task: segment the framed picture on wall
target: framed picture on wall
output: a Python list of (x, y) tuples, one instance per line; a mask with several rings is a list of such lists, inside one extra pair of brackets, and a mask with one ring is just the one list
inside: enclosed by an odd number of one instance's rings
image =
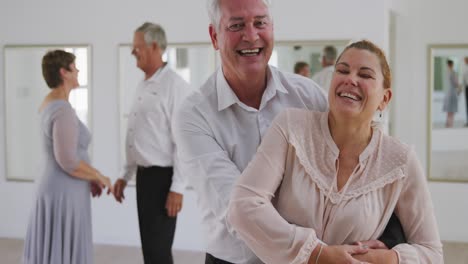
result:
[(430, 180), (439, 181), (462, 182), (468, 182), (468, 164), (465, 159), (468, 155), (468, 89), (466, 85), (468, 81), (468, 44), (436, 44), (428, 46), (428, 82), (429, 86), (428, 115), (428, 176)]
[(80, 86), (71, 92), (69, 100), (81, 121), (89, 127), (91, 115), (89, 104), (90, 98), (91, 76), (91, 47), (87, 45), (5, 45), (4, 50), (5, 127), (6, 180), (23, 181), (34, 181), (41, 170), (42, 162), (41, 137), (39, 119), (39, 106), (46, 95), (50, 90), (47, 86), (42, 75), (42, 58), (49, 50), (60, 49), (73, 53), (76, 57), (75, 62), (76, 66), (79, 70), (78, 79)]

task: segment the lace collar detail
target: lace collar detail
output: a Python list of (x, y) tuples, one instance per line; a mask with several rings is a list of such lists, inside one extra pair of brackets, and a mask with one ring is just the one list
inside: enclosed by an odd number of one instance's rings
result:
[[(336, 174), (336, 167), (335, 165), (340, 151), (332, 139), (328, 125), (328, 112), (316, 112), (297, 109), (289, 112), (288, 116), (289, 138), (290, 144), (294, 148), (296, 156), (305, 171), (325, 195), (329, 194), (330, 201), (334, 203), (351, 199), (381, 188), (396, 181), (405, 177), (405, 168), (409, 147), (386, 135), (379, 128), (374, 128), (372, 137), (368, 145), (360, 156), (360, 164), (361, 168), (357, 171), (357, 177), (353, 177), (345, 193), (337, 192), (334, 185)], [(329, 188), (333, 188), (332, 192)]]

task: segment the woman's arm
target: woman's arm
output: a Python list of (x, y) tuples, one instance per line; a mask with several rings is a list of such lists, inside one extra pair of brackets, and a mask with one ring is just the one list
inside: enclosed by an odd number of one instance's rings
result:
[(73, 171), (69, 172), (68, 173), (73, 176), (81, 179), (89, 181), (93, 181), (102, 183), (103, 181), (107, 181), (103, 178), (107, 178), (107, 177), (103, 175), (96, 169), (87, 163), (82, 160), (80, 160), (78, 164)]
[(398, 255), (395, 250), (387, 249), (369, 249), (369, 250), (366, 254), (361, 254), (353, 255), (354, 258), (358, 260), (367, 262), (371, 263), (382, 264), (398, 264)]
[(57, 112), (54, 118), (52, 128), (52, 137), (54, 156), (56, 161), (61, 168), (70, 175), (81, 179), (98, 183), (101, 188), (107, 186), (111, 192), (112, 188), (109, 178), (102, 175), (100, 172), (84, 161), (79, 158), (78, 151), (79, 125), (78, 120), (72, 108), (70, 107), (64, 107)]
[(227, 217), (228, 226), (231, 225), (238, 234), (262, 261), (266, 263), (307, 263), (312, 251), (320, 244), (313, 229), (301, 227), (287, 222), (277, 211), (272, 204), (271, 200), (281, 183), (285, 169), (285, 164), (289, 145), (287, 132), (288, 112), (286, 111), (278, 115), (266, 133), (256, 154), (239, 178), (232, 192)]
[(403, 184), (403, 188), (396, 206), (395, 213), (400, 220), (404, 230), (408, 243), (398, 245), (393, 248), (398, 254), (400, 264), (411, 263), (443, 263), (442, 245), (441, 243), (431, 198), (427, 184), (426, 177), (414, 151), (412, 149), (408, 154), (408, 160), (405, 172), (407, 175)]

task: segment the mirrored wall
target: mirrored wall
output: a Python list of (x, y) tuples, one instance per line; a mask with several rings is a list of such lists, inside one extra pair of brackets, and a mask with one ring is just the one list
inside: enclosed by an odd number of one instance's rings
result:
[(441, 45), (430, 45), (428, 48), (428, 81), (429, 85), (428, 120), (428, 173), (429, 179), (437, 181), (464, 182), (468, 182), (468, 164), (465, 159), (468, 155), (468, 116), (467, 91), (463, 85), (463, 75), (468, 74), (468, 44), (460, 44), (450, 45), (445, 44)]
[(329, 41), (296, 41), (276, 42), (269, 64), (279, 68), (280, 69), (287, 72), (294, 72), (294, 65), (299, 61), (303, 61), (309, 64), (310, 76), (312, 76), (322, 69), (321, 61), (324, 47), (328, 45), (334, 46), (337, 50), (337, 54), (340, 54), (345, 47), (350, 42), (346, 40), (331, 40)]
[(90, 68), (90, 60), (91, 48), (87, 45), (48, 45), (40, 46), (6, 45), (4, 49), (4, 72), (5, 108), (6, 176), (7, 180), (30, 181), (36, 179), (41, 167), (41, 138), (38, 109), (44, 97), (49, 90), (42, 76), (41, 61), (47, 51), (55, 49), (63, 49), (76, 55), (76, 66), (80, 71), (78, 76), (80, 87), (72, 91), (70, 95), (70, 101), (81, 121), (89, 126), (90, 122), (89, 108)]

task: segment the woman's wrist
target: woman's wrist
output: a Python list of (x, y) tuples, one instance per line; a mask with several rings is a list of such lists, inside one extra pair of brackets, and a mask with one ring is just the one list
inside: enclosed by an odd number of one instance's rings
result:
[(320, 256), (322, 253), (323, 248), (324, 244), (320, 243), (317, 244), (317, 245), (311, 253), (311, 254), (307, 263), (310, 264), (314, 264), (318, 263), (318, 260)]
[(324, 246), (323, 244), (319, 244), (320, 248), (316, 257), (315, 264), (316, 264), (320, 263), (318, 262)]

